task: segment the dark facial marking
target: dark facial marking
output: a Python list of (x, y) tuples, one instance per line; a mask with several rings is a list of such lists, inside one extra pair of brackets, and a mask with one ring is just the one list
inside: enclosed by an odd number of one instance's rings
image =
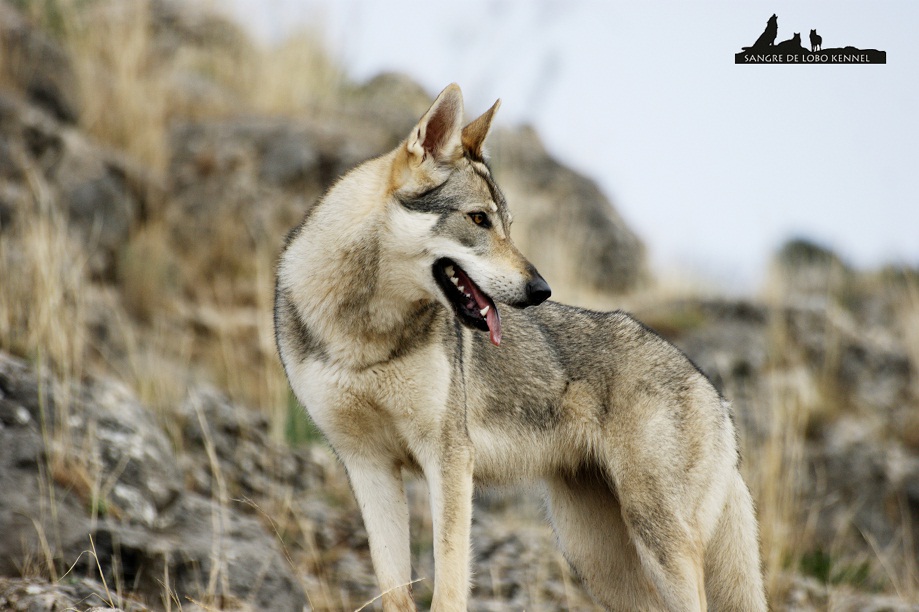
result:
[(454, 212), (460, 209), (458, 203), (456, 196), (445, 195), (443, 192), (447, 182), (445, 182), (440, 185), (429, 190), (419, 195), (405, 198), (400, 197), (399, 201), (402, 206), (411, 211), (416, 212), (439, 214)]
[(485, 182), (491, 196), (498, 209), (505, 232), (508, 232), (510, 225), (510, 220), (507, 211), (507, 204), (502, 192), (490, 174), (490, 169), (484, 162), (480, 162), (488, 168), (488, 173), (483, 172), (473, 164), (472, 167), (475, 173)]

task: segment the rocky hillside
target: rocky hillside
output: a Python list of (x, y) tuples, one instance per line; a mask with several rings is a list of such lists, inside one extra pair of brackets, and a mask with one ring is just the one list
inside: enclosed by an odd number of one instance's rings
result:
[[(234, 23), (181, 2), (0, 2), (0, 535), (0, 609), (356, 610), (376, 596), (365, 532), (341, 468), (290, 396), (275, 354), (271, 317), (274, 261), (286, 232), (341, 172), (396, 145), (430, 103), (432, 95), (401, 75), (382, 75), (366, 83), (350, 82), (310, 37), (295, 38), (276, 49), (259, 49)], [(682, 296), (656, 286), (645, 269), (643, 246), (592, 180), (556, 162), (529, 128), (507, 128), (492, 136), (492, 161), (515, 215), (514, 237), (565, 302), (628, 306), (687, 352), (735, 404), (747, 477), (759, 508), (764, 562), (773, 610), (915, 610), (919, 598), (919, 273), (914, 270), (853, 271), (836, 255), (805, 241), (790, 242), (777, 256), (769, 289), (761, 298), (742, 301)], [(538, 489), (482, 491), (475, 501), (473, 610), (593, 610), (591, 603), (555, 548)], [(423, 608), (432, 595), (431, 527), (424, 482), (409, 480), (416, 596)]]

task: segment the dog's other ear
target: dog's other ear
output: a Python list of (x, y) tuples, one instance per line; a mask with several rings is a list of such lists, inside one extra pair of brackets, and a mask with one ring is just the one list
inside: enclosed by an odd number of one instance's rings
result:
[(489, 133), (494, 115), (500, 107), (501, 101), (499, 98), (491, 108), (462, 129), (462, 142), (464, 150), (474, 159), (479, 160), (483, 158), (483, 152), (484, 142)]
[(441, 92), (413, 130), (408, 139), (407, 150), (419, 163), (430, 157), (437, 161), (452, 161), (461, 154), (461, 128), (463, 116), (463, 99), (459, 85), (452, 83)]

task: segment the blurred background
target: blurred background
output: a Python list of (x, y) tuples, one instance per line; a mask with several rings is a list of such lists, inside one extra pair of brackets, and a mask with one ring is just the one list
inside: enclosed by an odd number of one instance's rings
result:
[[(276, 355), (272, 317), (274, 266), (285, 235), (338, 175), (397, 145), (445, 84), (460, 83), (470, 118), (503, 99), (490, 146), (492, 165), (515, 215), (514, 239), (549, 281), (558, 300), (590, 307), (628, 309), (684, 350), (734, 404), (746, 479), (757, 501), (764, 567), (773, 610), (919, 610), (919, 208), (915, 162), (918, 43), (910, 29), (918, 10), (909, 3), (732, 3), (466, 2), (459, 4), (225, 0), (0, 0), (0, 491), (0, 606), (16, 610), (87, 609), (97, 604), (128, 610), (353, 610), (378, 606), (365, 533), (342, 469), (290, 393)], [(472, 609), (594, 610), (554, 544), (537, 486), (478, 492), (473, 537), (476, 554)], [(781, 41), (816, 28), (826, 46), (885, 49), (885, 66), (735, 66), (732, 55), (755, 41), (775, 12)], [(409, 476), (416, 600), (425, 609), (432, 594), (431, 526), (424, 483)]]
[[(738, 293), (759, 287), (770, 255), (791, 235), (807, 236), (833, 248), (856, 266), (919, 262), (919, 208), (914, 195), (919, 185), (910, 152), (919, 132), (916, 52), (919, 46), (909, 25), (918, 8), (905, 2), (876, 5), (785, 2), (745, 5), (727, 2), (694, 3), (516, 2), (483, 1), (431, 6), (422, 2), (326, 2), (231, 0), (232, 11), (261, 42), (274, 43), (307, 26), (320, 33), (326, 47), (352, 78), (368, 79), (382, 71), (404, 72), (433, 93), (455, 80), (462, 85), (471, 111), (481, 111), (497, 98), (504, 100), (498, 122), (505, 125), (533, 124), (554, 156), (594, 178), (648, 245), (650, 259), (659, 271), (694, 274)], [(800, 33), (807, 47), (810, 28), (818, 30), (826, 48), (850, 46), (887, 50), (891, 61), (884, 67), (823, 66), (820, 70), (734, 66), (732, 54), (754, 42), (772, 13), (778, 14), (779, 42)]]

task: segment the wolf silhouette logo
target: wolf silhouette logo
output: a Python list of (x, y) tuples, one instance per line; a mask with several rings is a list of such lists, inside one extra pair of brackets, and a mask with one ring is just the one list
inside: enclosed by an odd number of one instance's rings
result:
[(819, 35), (815, 29), (810, 29), (809, 35), (810, 49), (803, 47), (801, 32), (795, 32), (791, 38), (777, 42), (778, 32), (778, 17), (774, 13), (767, 21), (765, 29), (751, 46), (744, 46), (740, 52), (735, 53), (735, 64), (886, 64), (886, 52), (882, 50), (857, 48), (849, 45), (841, 45), (828, 49), (823, 47), (823, 37)]

